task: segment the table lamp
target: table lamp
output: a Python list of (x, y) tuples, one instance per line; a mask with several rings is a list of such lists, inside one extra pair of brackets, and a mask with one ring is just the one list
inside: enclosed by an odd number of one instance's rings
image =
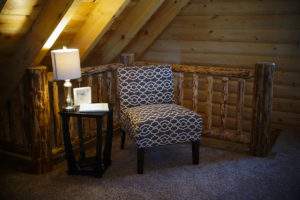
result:
[(80, 63), (79, 50), (77, 49), (67, 49), (65, 46), (63, 49), (53, 50), (52, 49), (51, 54), (53, 69), (53, 75), (55, 80), (65, 80), (64, 84), (65, 90), (65, 105), (61, 108), (65, 111), (74, 111), (75, 107), (73, 106), (73, 102), (71, 94), (72, 83), (69, 81), (72, 79), (76, 79), (81, 77)]

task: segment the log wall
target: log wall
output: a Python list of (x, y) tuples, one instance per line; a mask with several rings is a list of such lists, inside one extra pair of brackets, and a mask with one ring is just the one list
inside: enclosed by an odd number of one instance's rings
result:
[[(296, 0), (267, 0), (259, 1), (237, 0), (228, 0), (224, 1), (218, 0), (213, 1), (207, 0), (193, 0), (187, 5), (181, 11), (152, 45), (138, 60), (172, 63), (203, 65), (211, 65), (237, 67), (242, 67), (254, 70), (255, 63), (259, 61), (270, 61), (276, 63), (274, 82), (274, 91), (272, 121), (272, 127), (279, 128), (286, 128), (300, 130), (300, 36), (300, 1)], [(227, 115), (229, 118), (242, 108), (235, 107), (236, 99), (235, 95), (240, 95), (240, 91), (245, 87), (244, 107), (244, 121), (251, 120), (251, 113), (247, 112), (252, 109), (253, 81), (247, 81), (245, 85), (239, 81), (235, 82), (229, 79), (228, 84), (229, 95), (228, 100)], [(185, 77), (184, 90), (184, 104), (191, 107), (192, 103), (192, 77)], [(219, 102), (223, 88), (222, 80), (215, 79), (213, 85), (213, 102)], [(207, 83), (207, 79), (199, 76), (199, 103), (205, 104), (206, 99), (200, 97), (207, 92), (205, 87), (201, 87)], [(250, 128), (245, 123), (237, 122), (227, 122), (228, 126), (237, 126), (246, 130)], [(216, 115), (219, 111), (214, 108), (218, 105), (212, 105), (212, 116)], [(213, 119), (212, 124), (218, 124), (222, 122)]]

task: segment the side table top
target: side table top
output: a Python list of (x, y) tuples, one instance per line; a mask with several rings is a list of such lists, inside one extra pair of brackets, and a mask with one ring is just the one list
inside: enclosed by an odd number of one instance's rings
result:
[(114, 104), (109, 104), (109, 111), (92, 112), (79, 112), (79, 105), (78, 108), (77, 106), (75, 111), (60, 111), (59, 114), (63, 116), (76, 116), (80, 117), (78, 116), (87, 117), (96, 117), (103, 116), (109, 112), (113, 109)]

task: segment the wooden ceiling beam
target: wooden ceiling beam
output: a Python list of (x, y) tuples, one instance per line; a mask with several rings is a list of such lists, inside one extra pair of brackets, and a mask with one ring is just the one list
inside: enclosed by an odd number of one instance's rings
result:
[(131, 0), (113, 0), (115, 1), (107, 0), (101, 0), (98, 4), (89, 17), (85, 23), (74, 37), (69, 46), (71, 47), (78, 48), (80, 53), (81, 61), (83, 61), (99, 40), (109, 29), (115, 20), (122, 12), (127, 6)]
[(165, 0), (140, 0), (136, 5), (125, 17), (122, 21), (118, 27), (112, 34), (104, 45), (101, 50), (99, 59), (101, 64), (105, 64), (113, 61), (123, 50), (127, 45), (135, 36), (138, 32), (146, 23), (157, 10)]
[(79, 6), (82, 0), (74, 0), (69, 8), (65, 13), (56, 27), (53, 31), (52, 33), (47, 40), (38, 54), (35, 58), (32, 64), (33, 65), (39, 65), (48, 52), (52, 47), (55, 42), (70, 20)]
[(18, 83), (21, 79), (25, 71), (25, 68), (31, 66), (34, 60), (41, 50), (47, 40), (51, 35), (70, 8), (75, 0), (48, 0), (42, 9), (40, 13), (29, 32), (27, 34), (11, 62), (5, 66), (1, 66), (0, 71), (0, 92), (1, 96), (0, 101), (0, 106), (3, 106), (12, 94)]
[(4, 6), (7, 1), (8, 0), (1, 0), (0, 3), (0, 14)]
[(137, 35), (125, 49), (124, 52), (136, 53), (135, 54), (137, 60), (145, 51), (156, 39), (168, 25), (178, 14), (184, 6), (188, 4), (191, 0), (176, 0), (178, 1), (170, 0), (166, 0), (163, 4), (154, 15), (140, 31)]

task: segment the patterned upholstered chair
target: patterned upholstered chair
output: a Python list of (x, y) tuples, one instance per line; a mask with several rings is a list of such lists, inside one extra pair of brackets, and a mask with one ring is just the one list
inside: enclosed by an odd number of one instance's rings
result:
[(193, 164), (198, 164), (199, 160), (199, 141), (201, 136), (202, 126), (202, 119), (200, 115), (184, 107), (174, 104), (174, 87), (172, 70), (170, 66), (144, 66), (140, 67), (122, 67), (118, 69), (118, 83), (120, 99), (121, 126), (122, 132), (121, 149), (124, 149), (125, 133), (137, 144), (137, 173), (142, 174), (143, 172), (144, 148), (170, 144), (174, 144), (188, 142), (192, 142), (192, 150)]

